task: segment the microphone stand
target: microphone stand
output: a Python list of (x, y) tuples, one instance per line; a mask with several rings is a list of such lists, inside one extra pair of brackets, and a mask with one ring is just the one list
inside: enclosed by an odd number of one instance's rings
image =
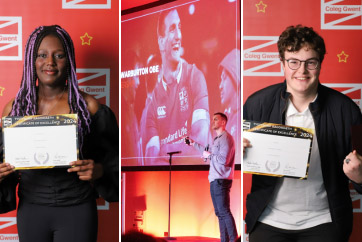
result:
[(170, 210), (171, 206), (171, 174), (172, 168), (171, 170), (172, 162), (172, 155), (175, 154), (181, 153), (181, 151), (176, 151), (167, 153), (169, 156), (169, 200), (168, 217), (168, 237), (167, 235), (166, 240), (176, 240), (176, 238), (170, 236), (170, 224), (171, 214)]

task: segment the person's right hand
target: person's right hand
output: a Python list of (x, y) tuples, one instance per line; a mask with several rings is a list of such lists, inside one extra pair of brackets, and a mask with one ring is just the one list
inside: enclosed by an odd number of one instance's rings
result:
[(14, 172), (15, 171), (15, 167), (7, 163), (1, 163), (0, 166), (0, 182), (5, 179), (5, 177)]
[(245, 155), (246, 149), (247, 148), (248, 148), (252, 147), (249, 140), (245, 138), (243, 138), (243, 157)]

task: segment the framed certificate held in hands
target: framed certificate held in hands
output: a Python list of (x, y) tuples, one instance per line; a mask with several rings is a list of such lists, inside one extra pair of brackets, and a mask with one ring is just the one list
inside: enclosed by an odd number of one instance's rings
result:
[(243, 137), (249, 140), (252, 147), (248, 148), (244, 156), (243, 163), (243, 167), (244, 173), (248, 173), (282, 177), (282, 176), (302, 179), (307, 179), (312, 143), (314, 134), (314, 130), (305, 128), (270, 123), (266, 123), (244, 120), (243, 125)]
[(49, 116), (45, 115), (21, 116), (8, 116), (2, 118), (3, 136), (4, 162), (11, 164), (17, 169), (37, 169), (69, 166), (70, 162), (78, 160), (78, 121), (77, 114), (62, 114)]

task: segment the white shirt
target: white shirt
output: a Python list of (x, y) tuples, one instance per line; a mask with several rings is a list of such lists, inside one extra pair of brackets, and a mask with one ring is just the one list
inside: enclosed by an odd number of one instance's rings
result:
[[(260, 217), (258, 221), (278, 228), (289, 230), (297, 230), (309, 228), (332, 221), (330, 213), (326, 190), (325, 189), (322, 174), (320, 157), (316, 133), (313, 139), (310, 165), (307, 179), (303, 180), (291, 178), (281, 178), (276, 185), (272, 199)], [(308, 128), (315, 130), (314, 120), (309, 108), (300, 113), (296, 109), (289, 98), (286, 114), (286, 125)]]

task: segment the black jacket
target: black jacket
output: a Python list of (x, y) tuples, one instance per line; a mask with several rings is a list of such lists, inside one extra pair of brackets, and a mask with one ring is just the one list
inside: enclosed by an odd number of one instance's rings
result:
[[(327, 194), (332, 221), (336, 226), (341, 241), (347, 241), (352, 231), (353, 214), (352, 205), (349, 188), (349, 181), (343, 171), (343, 161), (346, 155), (352, 151), (351, 140), (351, 125), (360, 124), (362, 120), (361, 112), (358, 106), (349, 98), (339, 92), (319, 84), (318, 89), (318, 96), (315, 102), (308, 105), (314, 120), (321, 161), (321, 164), (324, 184)], [(285, 113), (287, 106), (287, 101), (290, 95), (286, 90), (286, 82), (270, 86), (255, 93), (248, 98), (244, 105), (244, 119), (265, 122), (285, 124)], [(282, 178), (257, 175), (253, 175), (251, 192), (247, 195), (246, 202), (247, 213), (245, 219), (248, 233), (252, 231), (259, 217), (271, 199), (277, 180)], [(362, 193), (361, 186), (354, 184), (358, 192)]]

